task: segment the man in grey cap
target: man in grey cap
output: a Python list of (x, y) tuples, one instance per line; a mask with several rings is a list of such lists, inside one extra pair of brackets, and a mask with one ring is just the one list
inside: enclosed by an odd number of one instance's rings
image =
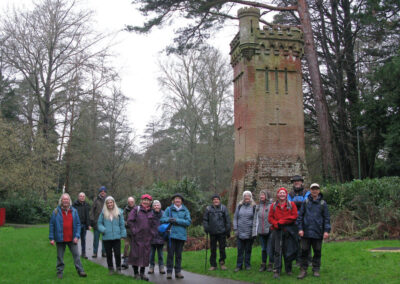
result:
[(221, 204), (220, 196), (217, 194), (212, 195), (212, 205), (208, 205), (203, 216), (203, 224), (206, 234), (210, 234), (210, 250), (211, 248), (210, 262), (211, 266), (209, 270), (213, 271), (217, 269), (216, 257), (217, 243), (219, 243), (219, 247), (220, 255), (219, 262), (221, 270), (226, 270), (225, 262), (226, 256), (225, 250), (226, 244), (226, 237), (229, 236), (231, 228), (229, 212), (225, 206)]

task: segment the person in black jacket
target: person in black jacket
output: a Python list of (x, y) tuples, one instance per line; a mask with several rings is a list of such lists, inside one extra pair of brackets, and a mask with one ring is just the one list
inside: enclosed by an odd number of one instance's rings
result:
[(81, 257), (87, 259), (86, 252), (86, 231), (91, 229), (90, 222), (90, 205), (85, 201), (86, 197), (85, 193), (81, 192), (78, 196), (78, 200), (75, 201), (73, 205), (74, 208), (77, 209), (81, 224), (81, 230), (80, 234), (81, 238)]
[(208, 206), (205, 211), (203, 218), (203, 226), (206, 234), (210, 234), (210, 246), (211, 250), (210, 261), (211, 266), (209, 270), (217, 270), (216, 256), (217, 242), (219, 243), (219, 247), (220, 255), (219, 263), (222, 270), (226, 270), (225, 262), (226, 256), (225, 250), (226, 244), (226, 238), (229, 237), (231, 228), (229, 212), (225, 206), (221, 204), (220, 196), (216, 194), (212, 196), (212, 205)]
[(320, 186), (315, 183), (311, 185), (311, 193), (308, 198), (303, 204), (298, 215), (297, 224), (299, 231), (298, 233), (301, 238), (301, 270), (298, 279), (302, 279), (307, 276), (308, 260), (308, 256), (312, 247), (314, 254), (312, 261), (313, 276), (318, 277), (320, 276), (319, 272), (321, 263), (322, 240), (328, 238), (331, 229), (329, 212), (327, 204), (320, 192)]

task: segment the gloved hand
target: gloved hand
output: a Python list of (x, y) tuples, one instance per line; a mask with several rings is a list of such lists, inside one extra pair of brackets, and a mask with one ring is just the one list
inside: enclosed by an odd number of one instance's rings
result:
[(169, 223), (174, 224), (176, 223), (176, 219), (174, 218), (169, 218)]

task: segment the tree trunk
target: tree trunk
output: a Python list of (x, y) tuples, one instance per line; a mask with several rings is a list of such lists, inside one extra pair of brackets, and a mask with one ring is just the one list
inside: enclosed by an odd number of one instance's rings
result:
[(305, 44), (305, 55), (308, 65), (311, 79), (316, 111), (319, 131), (321, 152), (322, 156), (323, 172), (325, 178), (334, 181), (338, 181), (337, 168), (334, 157), (333, 136), (329, 118), (328, 108), (321, 82), (321, 77), (316, 52), (308, 6), (306, 0), (298, 0), (298, 11), (304, 34)]

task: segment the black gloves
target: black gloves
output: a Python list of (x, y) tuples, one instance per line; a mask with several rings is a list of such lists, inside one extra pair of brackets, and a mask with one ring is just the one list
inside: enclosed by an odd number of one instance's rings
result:
[(174, 218), (169, 218), (169, 223), (174, 224), (176, 223), (176, 219)]

